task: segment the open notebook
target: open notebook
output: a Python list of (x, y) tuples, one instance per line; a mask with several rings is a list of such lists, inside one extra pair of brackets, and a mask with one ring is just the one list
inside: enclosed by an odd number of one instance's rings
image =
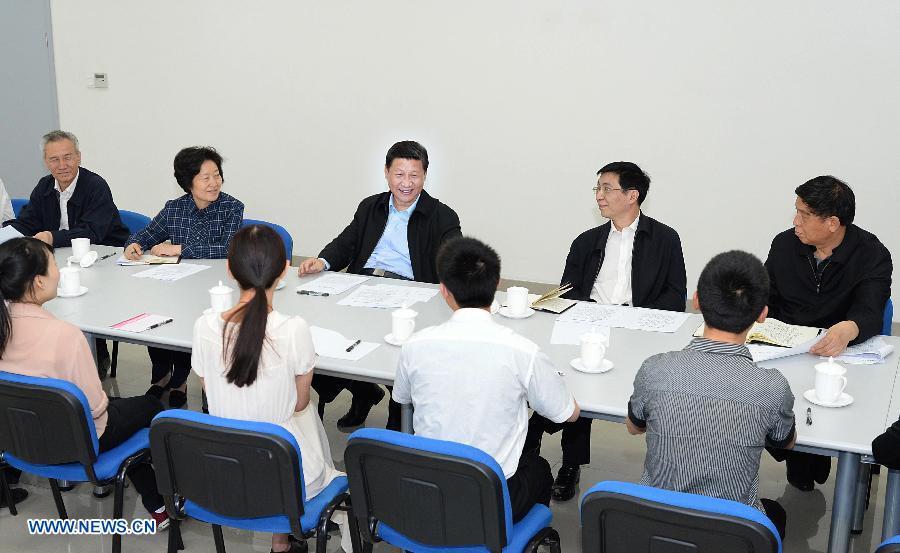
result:
[(529, 294), (528, 298), (531, 308), (558, 314), (563, 312), (577, 303), (576, 301), (563, 298), (561, 296), (568, 292), (572, 288), (571, 284), (566, 283), (542, 295), (533, 294)]
[[(762, 323), (755, 323), (748, 334), (746, 344), (762, 344), (790, 348), (796, 347), (814, 340), (822, 332), (819, 328), (788, 324), (773, 318), (768, 318)], [(694, 336), (699, 337), (703, 335), (704, 325), (702, 325), (695, 331)]]

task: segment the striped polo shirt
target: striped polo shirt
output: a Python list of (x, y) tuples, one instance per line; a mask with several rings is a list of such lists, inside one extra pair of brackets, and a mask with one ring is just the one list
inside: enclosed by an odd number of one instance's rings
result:
[(646, 428), (647, 451), (641, 483), (656, 487), (738, 501), (763, 510), (758, 497), (760, 456), (765, 446), (785, 447), (794, 435), (793, 395), (786, 379), (777, 369), (767, 369), (756, 366), (746, 346), (695, 338), (684, 350), (656, 355), (645, 360), (635, 378), (633, 395), (630, 399), (628, 415), (635, 425)]

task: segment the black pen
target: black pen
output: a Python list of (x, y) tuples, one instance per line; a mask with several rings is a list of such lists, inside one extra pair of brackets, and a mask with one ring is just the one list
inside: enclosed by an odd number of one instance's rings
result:
[(98, 261), (100, 261), (111, 257), (115, 255), (116, 255), (117, 252), (114, 251), (106, 255), (99, 257)]
[(811, 408), (808, 407), (806, 411), (806, 425), (812, 425), (813, 421), (812, 422), (811, 412)]
[(355, 347), (361, 343), (361, 339), (359, 339), (354, 342), (348, 347), (346, 348), (346, 352), (351, 352)]
[(317, 296), (328, 297), (330, 293), (324, 292), (320, 292), (305, 290), (298, 290), (297, 293), (301, 295)]
[(152, 325), (148, 327), (148, 330), (153, 329), (172, 322), (175, 320), (171, 318), (165, 320), (158, 323)]

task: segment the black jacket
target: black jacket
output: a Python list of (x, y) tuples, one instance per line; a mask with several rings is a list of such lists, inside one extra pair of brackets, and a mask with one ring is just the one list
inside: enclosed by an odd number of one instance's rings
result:
[(60, 216), (59, 196), (55, 189), (55, 179), (51, 174), (41, 178), (31, 194), (28, 204), (24, 206), (17, 218), (6, 222), (4, 226), (11, 225), (26, 237), (44, 231), (52, 231), (54, 247), (70, 247), (72, 238), (90, 238), (92, 244), (99, 244), (113, 246), (124, 246), (129, 234), (127, 227), (122, 223), (107, 182), (102, 177), (80, 166), (75, 190), (67, 205), (69, 230), (59, 230)]
[[(675, 230), (642, 213), (635, 234), (632, 258), (632, 305), (640, 307), (684, 312), (686, 299), (686, 276), (684, 260), (679, 236)], [(605, 254), (605, 249), (612, 222), (607, 223), (584, 232), (573, 241), (566, 262), (561, 282), (573, 284), (573, 288), (564, 297), (579, 300), (589, 300), (592, 289), (600, 270)]]
[[(410, 218), (407, 231), (407, 237), (414, 280), (422, 282), (437, 283), (436, 257), (439, 246), (447, 240), (461, 235), (460, 221), (455, 211), (423, 190), (415, 209)], [(330, 243), (317, 256), (328, 261), (331, 270), (338, 271), (346, 267), (348, 272), (357, 274), (364, 269), (364, 265), (371, 255), (386, 227), (391, 193), (385, 192), (368, 197), (361, 201), (350, 224)]]
[(844, 240), (833, 252), (822, 269), (820, 278), (816, 277), (815, 247), (803, 244), (791, 229), (780, 233), (774, 238), (765, 264), (770, 278), (769, 315), (786, 323), (826, 328), (845, 320), (853, 320), (859, 328), (859, 336), (851, 343), (858, 343), (882, 332), (884, 307), (890, 295), (892, 264), (890, 253), (875, 235), (852, 224), (847, 227)]
[(896, 421), (883, 434), (875, 438), (872, 443), (872, 449), (875, 460), (878, 464), (884, 465), (890, 469), (900, 469), (900, 421)]

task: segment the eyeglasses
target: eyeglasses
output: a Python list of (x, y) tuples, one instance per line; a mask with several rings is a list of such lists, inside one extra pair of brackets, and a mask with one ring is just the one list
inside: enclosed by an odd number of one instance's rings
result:
[(591, 189), (595, 194), (599, 193), (604, 196), (608, 195), (611, 191), (623, 191), (623, 188), (613, 188), (607, 185), (601, 186), (595, 186)]

